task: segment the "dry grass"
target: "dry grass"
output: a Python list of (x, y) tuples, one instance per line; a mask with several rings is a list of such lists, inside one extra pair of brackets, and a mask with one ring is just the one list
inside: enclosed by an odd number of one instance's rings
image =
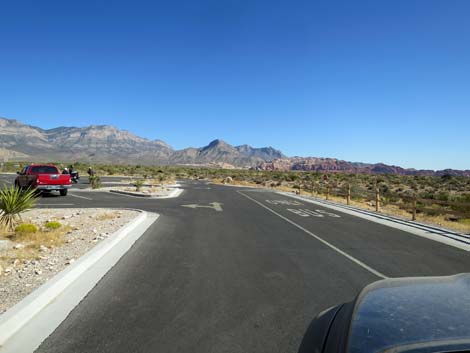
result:
[(63, 226), (57, 229), (49, 230), (42, 228), (37, 233), (24, 233), (22, 234), (14, 232), (8, 232), (4, 229), (0, 230), (0, 238), (6, 239), (24, 245), (24, 247), (17, 249), (10, 249), (0, 256), (0, 266), (6, 267), (13, 261), (17, 260), (22, 261), (27, 260), (38, 259), (40, 255), (40, 246), (55, 247), (61, 246), (64, 242), (64, 236), (71, 228), (67, 226)]
[(42, 229), (35, 233), (18, 234), (16, 233), (11, 234), (8, 238), (13, 241), (19, 243), (23, 244), (27, 247), (34, 248), (39, 248), (41, 244), (48, 247), (52, 246), (56, 247), (62, 245), (64, 241), (64, 236), (71, 228), (67, 226), (63, 226), (57, 229), (47, 230)]
[(116, 211), (114, 212), (108, 212), (101, 214), (97, 215), (95, 218), (96, 220), (101, 221), (111, 220), (119, 217), (120, 216), (118, 212)]

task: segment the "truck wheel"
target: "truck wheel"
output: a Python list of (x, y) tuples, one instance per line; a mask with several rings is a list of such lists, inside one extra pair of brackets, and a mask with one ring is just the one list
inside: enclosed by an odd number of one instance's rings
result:
[(60, 191), (60, 195), (62, 196), (66, 196), (68, 191), (68, 189), (63, 189), (61, 190)]

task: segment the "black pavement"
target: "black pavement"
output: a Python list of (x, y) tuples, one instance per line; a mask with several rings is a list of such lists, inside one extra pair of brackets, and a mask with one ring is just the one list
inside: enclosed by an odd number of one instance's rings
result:
[[(305, 329), (316, 313), (329, 307), (352, 299), (364, 285), (386, 277), (456, 274), (470, 270), (470, 257), (467, 252), (383, 225), (271, 192), (212, 185), (201, 182), (186, 182), (181, 197), (166, 200), (144, 199), (102, 192), (71, 191), (68, 197), (53, 196), (40, 198), (40, 207), (112, 207), (135, 208), (158, 212), (161, 216), (72, 312), (68, 317), (42, 345), (36, 352), (127, 352), (296, 352)], [(212, 201), (221, 203), (222, 212), (210, 207), (181, 207), (185, 205), (211, 206)]]

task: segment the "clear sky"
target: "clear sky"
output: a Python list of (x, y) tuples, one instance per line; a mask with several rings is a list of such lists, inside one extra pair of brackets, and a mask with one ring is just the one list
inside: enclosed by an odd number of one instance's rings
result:
[(257, 147), (270, 145), (290, 155), (334, 157), (351, 161), (382, 162), (409, 167), (438, 169), (447, 168), (470, 169), (470, 0), (434, 0), (256, 1), (203, 0), (177, 1), (36, 1), (0, 1), (0, 115), (47, 128), (65, 125), (111, 124), (151, 139), (162, 139), (175, 148), (204, 145), (218, 137), (234, 145), (246, 143)]

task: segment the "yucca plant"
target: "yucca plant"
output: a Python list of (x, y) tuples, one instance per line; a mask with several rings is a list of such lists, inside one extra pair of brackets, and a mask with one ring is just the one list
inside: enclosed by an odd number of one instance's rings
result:
[(21, 212), (22, 212), (35, 206), (37, 194), (36, 194), (35, 190), (30, 189), (26, 190), (21, 190), (20, 188), (12, 187), (7, 187), (0, 191), (0, 226), (6, 227), (8, 231), (13, 231), (15, 227), (21, 220)]

